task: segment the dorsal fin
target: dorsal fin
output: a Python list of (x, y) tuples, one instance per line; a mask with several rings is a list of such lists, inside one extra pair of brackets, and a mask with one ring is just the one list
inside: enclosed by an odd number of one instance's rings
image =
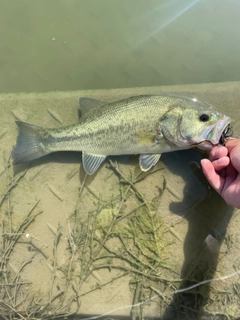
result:
[(80, 107), (81, 116), (85, 115), (86, 113), (95, 108), (100, 107), (106, 104), (106, 102), (103, 102), (95, 99), (87, 98), (84, 97), (79, 99)]

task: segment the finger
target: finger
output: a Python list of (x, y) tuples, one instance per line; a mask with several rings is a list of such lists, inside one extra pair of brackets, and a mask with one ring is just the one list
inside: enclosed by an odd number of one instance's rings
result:
[(226, 187), (226, 188), (234, 182), (237, 178), (239, 174), (235, 168), (232, 164), (231, 162), (227, 167), (226, 170), (226, 180), (224, 188)]
[(212, 161), (212, 164), (215, 170), (216, 171), (220, 171), (222, 170), (229, 165), (230, 161), (229, 157), (225, 156), (223, 157), (218, 159), (214, 161)]
[(230, 156), (231, 162), (234, 168), (239, 172), (240, 172), (240, 143), (239, 145), (233, 148), (230, 152)]
[(240, 145), (240, 139), (230, 138), (226, 141), (225, 145), (229, 151), (229, 152), (234, 148)]
[(209, 182), (212, 186), (217, 192), (221, 193), (224, 183), (224, 178), (219, 175), (215, 170), (213, 164), (207, 159), (202, 159), (201, 162), (203, 172)]
[(228, 149), (226, 147), (222, 146), (216, 146), (218, 147), (214, 147), (211, 151), (209, 155), (209, 159), (212, 161), (216, 160), (222, 157), (227, 156), (228, 152)]

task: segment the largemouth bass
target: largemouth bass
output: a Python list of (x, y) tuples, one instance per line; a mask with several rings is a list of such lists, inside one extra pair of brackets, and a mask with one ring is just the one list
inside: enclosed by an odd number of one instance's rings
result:
[(12, 151), (13, 165), (36, 159), (55, 151), (82, 151), (82, 160), (85, 171), (89, 174), (93, 174), (108, 155), (140, 154), (139, 164), (142, 170), (146, 171), (156, 164), (160, 157), (161, 153), (196, 147), (203, 150), (210, 150), (213, 146), (218, 144), (228, 130), (230, 122), (229, 117), (218, 112), (209, 105), (191, 98), (171, 95), (147, 95), (133, 97), (110, 103), (105, 103), (93, 99), (83, 98), (79, 100), (82, 112), (82, 116), (77, 124), (58, 128), (47, 129), (23, 122), (17, 121), (19, 132), (16, 145)]

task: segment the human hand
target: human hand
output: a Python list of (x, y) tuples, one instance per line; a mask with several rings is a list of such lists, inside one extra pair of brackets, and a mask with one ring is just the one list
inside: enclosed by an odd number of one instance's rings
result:
[(201, 160), (202, 169), (204, 174), (212, 186), (223, 198), (226, 202), (228, 204), (235, 207), (240, 208), (240, 139), (232, 139), (227, 139), (226, 147), (222, 146), (214, 147), (211, 151), (209, 156), (209, 160), (205, 159)]

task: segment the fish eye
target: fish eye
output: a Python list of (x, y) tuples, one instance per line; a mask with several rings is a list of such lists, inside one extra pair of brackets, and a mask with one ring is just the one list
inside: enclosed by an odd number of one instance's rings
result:
[(209, 116), (206, 114), (202, 114), (199, 116), (199, 120), (203, 122), (207, 122), (209, 120)]

